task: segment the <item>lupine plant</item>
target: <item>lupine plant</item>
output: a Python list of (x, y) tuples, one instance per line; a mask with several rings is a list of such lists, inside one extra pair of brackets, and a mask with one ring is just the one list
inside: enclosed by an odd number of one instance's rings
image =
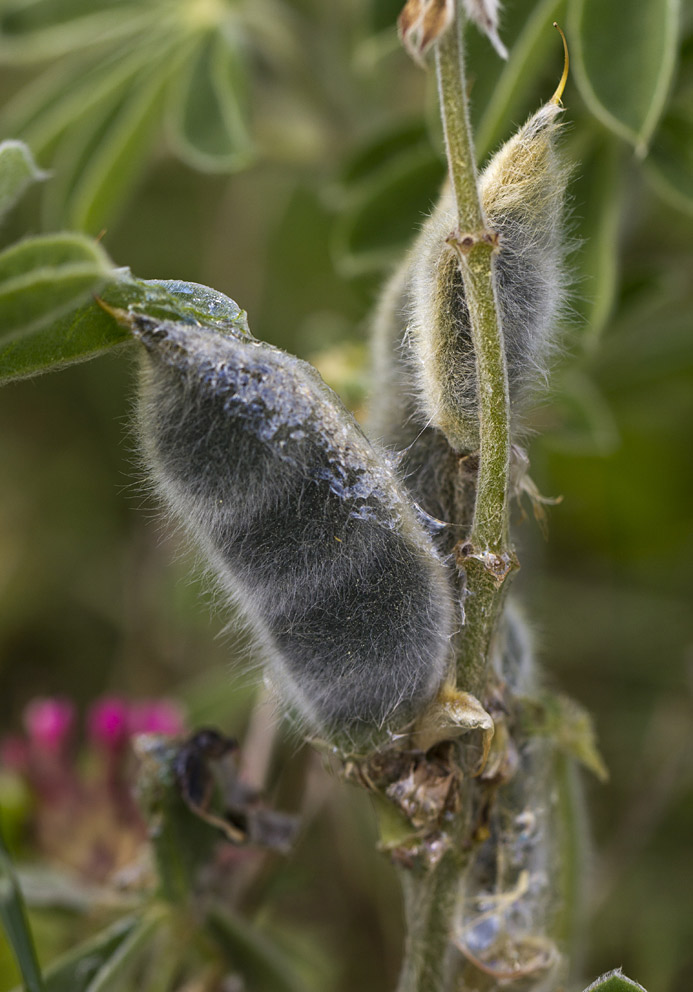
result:
[[(577, 947), (588, 883), (579, 764), (603, 782), (608, 777), (586, 709), (548, 684), (536, 663), (532, 634), (510, 587), (522, 561), (513, 538), (512, 512), (523, 500), (544, 523), (547, 502), (531, 478), (525, 443), (573, 309), (583, 309), (595, 342), (612, 309), (615, 278), (605, 250), (618, 225), (617, 208), (595, 179), (596, 242), (580, 246), (569, 216), (572, 181), (581, 167), (570, 151), (563, 98), (569, 69), (568, 44), (555, 90), (503, 144), (519, 72), (547, 43), (558, 4), (538, 3), (508, 52), (495, 0), (408, 0), (398, 19), (399, 37), (413, 61), (435, 75), (447, 172), (426, 219), (395, 266), (388, 207), (437, 162), (414, 128), (375, 142), (353, 161), (331, 194), (357, 208), (336, 223), (346, 271), (390, 268), (372, 319), (373, 397), (363, 426), (309, 363), (251, 334), (252, 318), (228, 296), (194, 282), (140, 278), (114, 265), (96, 235), (126, 199), (163, 119), (171, 146), (190, 166), (210, 172), (246, 169), (262, 151), (263, 126), (282, 131), (271, 109), (275, 73), (297, 72), (300, 45), (283, 40), (296, 12), (280, 4), (220, 3), (100, 6), (64, 17), (21, 3), (6, 12), (0, 56), (16, 63), (57, 59), (46, 72), (16, 91), (2, 118), (14, 136), (0, 144), (0, 210), (7, 213), (32, 184), (44, 183), (43, 220), (75, 231), (26, 236), (0, 253), (0, 379), (9, 381), (80, 362), (119, 345), (138, 355), (137, 447), (148, 486), (201, 555), (219, 597), (246, 631), (275, 709), (294, 742), (305, 739), (335, 776), (368, 794), (377, 817), (380, 850), (400, 879), (407, 928), (397, 992), (550, 992), (584, 987)], [(0, 916), (29, 991), (212, 992), (319, 989), (321, 979), (268, 929), (251, 925), (241, 910), (297, 836), (296, 804), (271, 803), (248, 766), (277, 731), (259, 716), (241, 744), (209, 726), (190, 726), (177, 705), (165, 699), (134, 702), (113, 695), (91, 704), (79, 744), (74, 703), (64, 698), (36, 699), (25, 709), (24, 732), (2, 739), (3, 773), (30, 798), (35, 854), (70, 865), (69, 891), (11, 865), (18, 827), (0, 849)], [(586, 0), (570, 4), (566, 20), (587, 105), (644, 158), (671, 88), (679, 18), (675, 4), (648, 4), (651, 61), (616, 82), (592, 67), (592, 40), (612, 15)], [(42, 969), (35, 952), (23, 903), (48, 889), (62, 906), (95, 908), (109, 922)], [(646, 167), (665, 198), (691, 203), (677, 145), (685, 127), (673, 112)], [(508, 59), (473, 138), (466, 47), (484, 43), (484, 60)], [(631, 992), (642, 987), (615, 969), (588, 986), (594, 992)], [(613, 172), (621, 150), (585, 148), (585, 154)], [(389, 157), (405, 150), (410, 163), (387, 189)], [(595, 303), (578, 300), (578, 278), (596, 281)], [(252, 125), (248, 93), (255, 71), (259, 99)]]

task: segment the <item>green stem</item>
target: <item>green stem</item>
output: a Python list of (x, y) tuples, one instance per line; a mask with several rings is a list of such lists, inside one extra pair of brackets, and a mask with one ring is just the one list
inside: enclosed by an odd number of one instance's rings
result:
[(453, 855), (448, 852), (434, 869), (415, 871), (403, 869), (401, 876), (404, 897), (407, 932), (405, 956), (397, 992), (445, 992), (449, 987), (452, 976), (451, 946), (450, 942), (460, 883), (460, 867)]
[(455, 22), (437, 44), (437, 75), (451, 184), (456, 205), (458, 228), (451, 240), (459, 255), (461, 273), (469, 312), (477, 375), (480, 430), (479, 468), (473, 521), (468, 541), (460, 551), (461, 565), (465, 568), (467, 585), (465, 635), (458, 664), (461, 688), (478, 695), (483, 691), (491, 639), (500, 610), (503, 581), (516, 564), (509, 545), (508, 523), (509, 515), (510, 426), (508, 381), (502, 329), (496, 292), (493, 260), (497, 247), (497, 236), (488, 228), (478, 193), (474, 147), (467, 105), (461, 13), (458, 7)]
[(454, 22), (441, 38), (436, 47), (436, 67), (439, 97), (444, 132), (449, 173), (455, 200), (460, 231), (480, 231), (485, 224), (477, 187), (477, 173), (466, 92), (462, 31), (463, 21), (458, 7)]

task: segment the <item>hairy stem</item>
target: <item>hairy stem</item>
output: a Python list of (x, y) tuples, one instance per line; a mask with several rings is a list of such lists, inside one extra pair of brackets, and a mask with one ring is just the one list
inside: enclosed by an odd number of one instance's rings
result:
[(451, 853), (447, 853), (433, 869), (415, 872), (404, 869), (401, 873), (401, 878), (405, 903), (405, 914), (407, 930), (405, 957), (397, 992), (442, 992), (449, 987), (452, 970), (450, 938), (460, 883), (459, 867)]
[[(466, 576), (465, 627), (458, 663), (458, 687), (483, 699), (493, 636), (504, 598), (505, 580), (517, 565), (508, 542), (510, 454), (509, 396), (504, 344), (495, 287), (494, 257), (499, 237), (488, 228), (479, 197), (475, 157), (467, 104), (463, 52), (461, 3), (457, 0), (454, 22), (436, 44), (436, 69), (451, 185), (456, 207), (457, 227), (448, 240), (458, 254), (475, 353), (480, 427), (479, 465), (473, 519), (468, 539), (456, 548), (458, 563)], [(465, 784), (460, 806), (448, 835), (451, 845), (436, 867), (402, 872), (408, 931), (405, 958), (397, 992), (450, 992), (456, 979), (455, 951), (451, 940), (471, 841), (477, 792), (470, 764), (470, 754), (461, 742), (455, 760)]]
[(477, 188), (475, 156), (467, 105), (462, 34), (462, 16), (458, 6), (454, 23), (438, 43), (436, 55), (437, 75), (450, 178), (457, 210), (457, 230), (451, 235), (450, 243), (457, 250), (469, 313), (476, 364), (480, 428), (479, 466), (474, 514), (469, 539), (460, 550), (460, 564), (465, 570), (467, 584), (465, 634), (458, 664), (460, 687), (477, 695), (483, 691), (491, 638), (500, 610), (504, 580), (517, 564), (510, 550), (508, 537), (510, 445), (508, 381), (503, 336), (496, 293), (493, 262), (498, 243), (497, 235), (487, 227)]

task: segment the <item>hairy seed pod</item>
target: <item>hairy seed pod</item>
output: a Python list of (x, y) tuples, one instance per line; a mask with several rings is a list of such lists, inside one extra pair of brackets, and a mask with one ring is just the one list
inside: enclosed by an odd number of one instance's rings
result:
[(357, 741), (380, 730), (403, 725), (431, 700), (447, 671), (453, 610), (446, 571), (385, 456), (372, 446), (350, 415), (310, 365), (253, 338), (247, 331), (176, 323), (130, 313), (129, 324), (144, 348), (139, 427), (146, 459), (161, 496), (204, 551), (224, 591), (242, 609), (261, 644), (264, 663), (281, 700), (311, 731)]
[[(408, 258), (394, 274), (385, 287), (374, 315), (372, 341), (372, 355), (374, 390), (369, 410), (368, 433), (398, 452), (398, 466), (405, 485), (418, 505), (433, 518), (442, 521), (452, 521), (463, 526), (469, 522), (469, 512), (473, 502), (473, 488), (475, 473), (466, 471), (443, 433), (425, 423), (419, 407), (412, 358), (406, 335), (406, 325), (411, 283), (412, 261)], [(433, 538), (440, 554), (448, 555), (462, 534), (459, 528), (440, 528)]]
[[(543, 106), (494, 156), (479, 179), (480, 197), (488, 228), (500, 236), (494, 266), (506, 353), (512, 412), (515, 426), (526, 395), (544, 377), (565, 288), (562, 218), (568, 172), (556, 152), (560, 107), (551, 102)], [(397, 399), (394, 391), (384, 392), (374, 412), (372, 428), (390, 443), (392, 424), (411, 422), (411, 439), (428, 425), (443, 431), (456, 453), (468, 453), (479, 449), (476, 372), (469, 313), (456, 251), (446, 242), (457, 224), (452, 194), (447, 186), (431, 217), (426, 221), (407, 261), (394, 280), (376, 319), (376, 382), (385, 381), (385, 340), (389, 338), (399, 351), (396, 370), (407, 399)]]

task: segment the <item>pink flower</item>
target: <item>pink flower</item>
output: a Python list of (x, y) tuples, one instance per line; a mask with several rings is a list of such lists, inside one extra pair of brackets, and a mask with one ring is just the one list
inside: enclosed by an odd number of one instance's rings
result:
[(64, 698), (37, 698), (31, 701), (26, 707), (23, 714), (23, 719), (28, 738), (33, 746), (44, 752), (57, 753), (63, 749), (74, 725), (75, 715), (75, 708), (72, 702)]
[(130, 708), (126, 701), (118, 697), (104, 697), (97, 701), (89, 708), (86, 720), (88, 737), (93, 742), (110, 751), (118, 750), (123, 746), (129, 736), (130, 730)]
[(142, 733), (157, 733), (172, 736), (177, 736), (185, 730), (185, 719), (183, 711), (178, 703), (169, 699), (156, 699), (134, 703), (130, 710), (128, 730), (132, 735)]

